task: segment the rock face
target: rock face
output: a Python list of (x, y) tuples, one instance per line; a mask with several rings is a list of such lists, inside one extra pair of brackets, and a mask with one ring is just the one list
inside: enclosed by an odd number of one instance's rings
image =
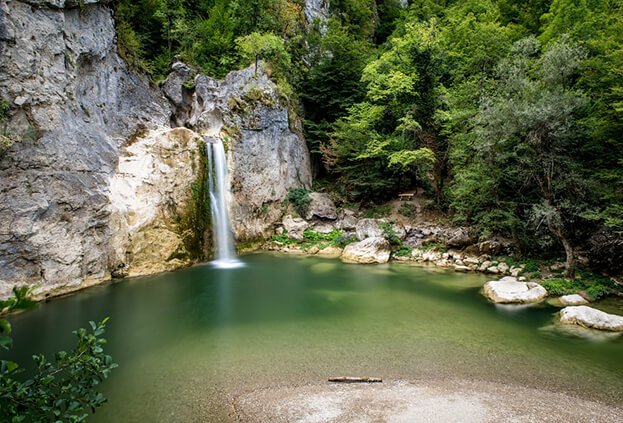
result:
[(300, 121), (294, 116), (290, 116), (288, 105), (280, 96), (278, 87), (268, 78), (261, 65), (257, 71), (253, 67), (229, 73), (224, 80), (216, 80), (203, 75), (194, 76), (194, 89), (190, 90), (182, 81), (188, 81), (192, 73), (178, 62), (172, 65), (173, 71), (165, 83), (168, 98), (176, 99), (176, 123), (191, 128), (204, 137), (222, 140), (226, 146), (232, 187), (231, 215), (233, 229), (239, 241), (254, 240), (271, 236), (273, 224), (281, 218), (281, 201), (286, 198), (289, 191), (296, 188), (309, 188), (311, 184), (311, 170), (309, 156), (305, 142), (301, 134)]
[(347, 245), (344, 250), (341, 257), (342, 261), (349, 263), (362, 263), (366, 264), (379, 263), (388, 263), (390, 256), (390, 245), (383, 237), (371, 237), (359, 242)]
[(155, 130), (124, 148), (119, 159), (118, 170), (110, 182), (111, 216), (110, 223), (111, 239), (109, 247), (110, 255), (110, 269), (118, 276), (135, 276), (171, 270), (190, 264), (198, 252), (189, 251), (193, 246), (184, 242), (192, 239), (196, 224), (190, 217), (194, 205), (190, 186), (203, 174), (199, 151), (202, 146), (201, 140), (195, 132), (185, 128)]
[(518, 282), (514, 277), (505, 277), (498, 281), (489, 281), (484, 286), (484, 295), (492, 301), (496, 303), (532, 303), (542, 301), (547, 295), (547, 291), (539, 284), (531, 282)]
[(311, 24), (317, 19), (324, 23), (328, 19), (329, 15), (329, 4), (330, 0), (305, 0), (304, 12), (307, 22)]
[(6, 296), (14, 284), (38, 285), (41, 292), (65, 286), (78, 286), (84, 281), (97, 281), (108, 277), (108, 252), (110, 211), (109, 182), (115, 171), (120, 150), (136, 132), (169, 124), (170, 109), (163, 97), (150, 87), (148, 83), (132, 73), (116, 52), (115, 29), (111, 10), (106, 1), (20, 1), (0, 2), (0, 96), (11, 104), (7, 131), (15, 142), (9, 150), (0, 154), (0, 297)]
[(560, 311), (560, 322), (566, 324), (574, 324), (589, 328), (617, 332), (623, 332), (623, 316), (609, 314), (587, 306), (571, 306), (565, 308)]
[(0, 0), (0, 98), (10, 103), (7, 131), (11, 145), (6, 150), (4, 139), (0, 139), (0, 298), (7, 296), (14, 285), (38, 285), (40, 293), (75, 289), (110, 278), (112, 272), (119, 276), (151, 273), (187, 265), (193, 252), (188, 249), (183, 221), (189, 209), (192, 189), (202, 169), (200, 139), (220, 138), (227, 146), (233, 196), (232, 209), (233, 227), (240, 240), (266, 236), (268, 228), (281, 219), (280, 204), (291, 188), (310, 187), (311, 177), (308, 153), (300, 131), (300, 124), (265, 73), (251, 68), (229, 74), (223, 82), (205, 77), (179, 62), (172, 66), (173, 73), (160, 91), (128, 68), (117, 52), (112, 6), (110, 0)]

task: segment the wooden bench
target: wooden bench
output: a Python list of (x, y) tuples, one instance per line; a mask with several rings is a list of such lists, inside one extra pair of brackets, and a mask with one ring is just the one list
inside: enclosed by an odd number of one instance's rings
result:
[(402, 201), (412, 201), (415, 194), (413, 193), (402, 193), (400, 194), (399, 195), (399, 200)]

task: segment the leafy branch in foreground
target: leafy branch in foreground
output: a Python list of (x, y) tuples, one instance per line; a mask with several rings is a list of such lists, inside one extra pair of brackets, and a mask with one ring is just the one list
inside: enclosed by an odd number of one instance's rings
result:
[[(117, 367), (110, 356), (105, 354), (103, 347), (107, 341), (101, 336), (105, 333), (106, 318), (101, 323), (90, 322), (90, 331), (82, 328), (73, 332), (78, 338), (76, 347), (71, 352), (61, 351), (55, 354), (54, 359), (50, 360), (41, 354), (32, 356), (37, 366), (35, 375), (30, 379), (22, 380), (17, 377), (25, 371), (16, 362), (0, 360), (0, 421), (13, 422), (84, 422), (90, 413), (106, 402), (106, 398), (96, 390), (97, 386), (109, 376), (112, 369)], [(30, 290), (26, 288), (14, 289), (15, 298), (0, 303), (0, 309), (5, 312), (32, 306), (32, 302), (26, 298)], [(11, 345), (11, 327), (6, 319), (0, 319), (0, 346), (7, 351)]]

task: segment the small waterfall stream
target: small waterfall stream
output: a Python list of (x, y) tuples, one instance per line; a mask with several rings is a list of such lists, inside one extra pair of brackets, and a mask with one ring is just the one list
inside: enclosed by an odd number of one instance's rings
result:
[(233, 236), (228, 208), (228, 198), (229, 190), (227, 186), (228, 181), (227, 174), (227, 166), (226, 155), (223, 143), (219, 140), (205, 138), (208, 161), (208, 185), (210, 194), (212, 223), (213, 231), (215, 259), (212, 263), (216, 268), (234, 268), (242, 266), (244, 264), (236, 258)]

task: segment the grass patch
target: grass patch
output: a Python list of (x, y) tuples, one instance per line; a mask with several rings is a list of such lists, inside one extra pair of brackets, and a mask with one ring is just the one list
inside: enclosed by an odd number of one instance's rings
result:
[(443, 243), (437, 242), (427, 242), (420, 247), (420, 249), (424, 251), (428, 251), (432, 250), (437, 251), (444, 253), (447, 252), (447, 245)]
[(364, 214), (366, 218), (377, 218), (386, 217), (390, 215), (392, 211), (392, 208), (390, 204), (387, 204), (375, 207), (366, 210)]
[(610, 278), (586, 272), (579, 272), (580, 276), (578, 279), (570, 280), (562, 278), (552, 278), (541, 281), (540, 284), (547, 290), (550, 295), (556, 295), (556, 296), (582, 293), (591, 300), (596, 300), (615, 293), (620, 290), (614, 282)]
[(276, 242), (287, 245), (296, 244), (297, 242), (296, 240), (289, 238), (289, 237), (286, 230), (282, 234), (276, 235), (271, 236), (270, 239), (271, 241)]

